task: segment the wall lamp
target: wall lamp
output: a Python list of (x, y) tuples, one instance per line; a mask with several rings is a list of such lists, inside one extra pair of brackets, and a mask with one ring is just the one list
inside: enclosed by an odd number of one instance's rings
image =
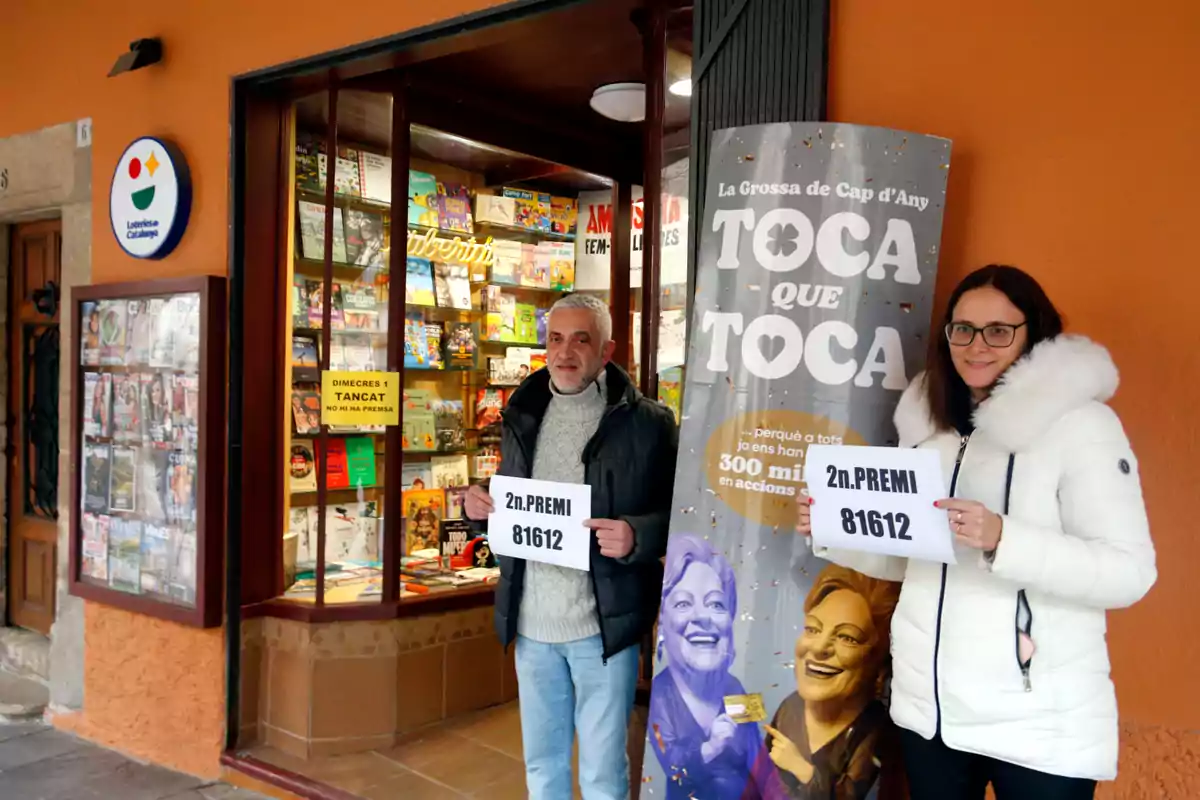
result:
[(129, 52), (120, 56), (108, 74), (108, 77), (113, 77), (123, 73), (133, 71), (162, 61), (163, 51), (161, 40), (157, 38), (146, 38), (131, 42)]

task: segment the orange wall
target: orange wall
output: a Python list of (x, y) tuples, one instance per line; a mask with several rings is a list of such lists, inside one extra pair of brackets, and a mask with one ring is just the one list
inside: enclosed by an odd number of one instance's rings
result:
[[(1196, 302), (1200, 287), (1194, 248), (1200, 213), (1200, 98), (1200, 4), (1192, 0), (1153, 0), (1132, 4), (1111, 0), (1021, 0), (1005, 2), (834, 0), (830, 111), (833, 119), (943, 135), (954, 140), (943, 244), (941, 297), (970, 269), (994, 261), (1018, 264), (1036, 275), (1068, 316), (1069, 326), (1110, 346), (1124, 381), (1114, 403), (1140, 456), (1158, 558), (1159, 581), (1146, 600), (1131, 610), (1110, 614), (1110, 648), (1127, 742), (1122, 754), (1122, 784), (1144, 762), (1188, 750), (1195, 783), (1149, 783), (1159, 797), (1200, 796), (1200, 734), (1200, 701), (1193, 674), (1200, 661), (1200, 609), (1195, 580), (1200, 554), (1194, 499), (1200, 482), (1200, 370)], [(1146, 747), (1130, 746), (1159, 725), (1167, 738)]]
[[(110, 282), (146, 276), (227, 274), (229, 105), (232, 76), (399, 32), (499, 4), (494, 0), (441, 0), (431, 3), (356, 0), (352, 11), (320, 0), (246, 3), (229, 0), (186, 0), (179, 2), (57, 0), (53, 3), (25, 2), (5, 4), (0, 27), (5, 33), (0, 52), (0, 138), (87, 116), (94, 120), (92, 282)], [(216, 777), (224, 733), (224, 645), (219, 631), (198, 631), (89, 603), (86, 613), (85, 710), (60, 721), (62, 726), (145, 759), (200, 775)], [(122, 254), (110, 230), (107, 213), (107, 188), (121, 150), (134, 138), (150, 134), (173, 138), (186, 153), (194, 180), (194, 204), (189, 228), (176, 252), (160, 263), (141, 262)], [(111, 79), (105, 77), (117, 57), (137, 38), (161, 36), (166, 54), (162, 65)]]

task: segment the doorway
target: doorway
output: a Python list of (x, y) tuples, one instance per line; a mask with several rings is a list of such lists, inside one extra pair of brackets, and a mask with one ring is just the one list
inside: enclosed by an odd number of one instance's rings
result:
[(10, 319), (7, 344), (8, 391), (6, 460), (8, 469), (7, 546), (8, 623), (48, 636), (55, 617), (56, 590), (59, 441), (59, 309), (61, 278), (62, 227), (61, 218), (17, 225), (12, 228), (8, 310)]

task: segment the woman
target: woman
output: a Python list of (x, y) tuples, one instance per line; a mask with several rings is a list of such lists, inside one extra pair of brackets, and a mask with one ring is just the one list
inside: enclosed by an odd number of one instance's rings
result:
[[(892, 632), (893, 678), (891, 716), (901, 728), (905, 765), (913, 798), (982, 798), (989, 782), (999, 798), (1092, 798), (1096, 781), (1115, 778), (1117, 765), (1117, 711), (1105, 640), (1105, 610), (1133, 605), (1156, 580), (1155, 559), (1134, 455), (1116, 415), (1104, 404), (1115, 392), (1119, 376), (1106, 350), (1084, 338), (1064, 335), (1060, 316), (1034, 278), (1012, 267), (988, 266), (968, 276), (951, 295), (941, 333), (931, 348), (928, 371), (906, 390), (894, 415), (901, 446), (938, 449), (949, 480), (949, 498), (938, 504), (948, 512), (958, 563), (952, 566), (843, 552), (821, 554), (875, 577), (904, 580)], [(809, 508), (801, 504), (797, 531), (810, 533)]]
[(743, 798), (800, 798), (804, 800), (855, 800), (866, 797), (878, 780), (879, 764), (876, 751), (882, 730), (887, 726), (886, 711), (877, 698), (882, 687), (887, 657), (888, 628), (900, 589), (897, 583), (878, 580), (832, 564), (821, 572), (805, 600), (804, 629), (795, 644), (795, 692), (784, 700), (775, 715), (753, 771), (753, 781)]
[(706, 541), (690, 535), (678, 534), (669, 538), (659, 624), (660, 652), (664, 644), (670, 661), (653, 680), (649, 717), (652, 747), (667, 778), (667, 799), (703, 798), (722, 800), (742, 797), (759, 744), (759, 731), (755, 722), (734, 722), (726, 708), (726, 697), (745, 694), (742, 684), (729, 671), (735, 656), (732, 638), (736, 606), (736, 580), (731, 566)]

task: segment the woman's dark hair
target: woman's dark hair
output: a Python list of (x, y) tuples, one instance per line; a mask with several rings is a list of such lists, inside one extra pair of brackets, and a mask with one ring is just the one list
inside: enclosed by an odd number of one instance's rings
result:
[(944, 332), (946, 326), (953, 321), (953, 313), (962, 296), (969, 291), (984, 287), (992, 287), (1003, 293), (1025, 316), (1027, 337), (1024, 355), (1040, 342), (1057, 337), (1064, 331), (1062, 317), (1038, 282), (1027, 273), (1015, 267), (995, 264), (980, 268), (963, 279), (954, 290), (947, 303), (944, 314), (930, 341), (925, 387), (932, 420), (939, 429), (968, 433), (974, 428), (971, 420), (973, 411), (970, 390), (958, 374), (952, 362), (949, 343)]

